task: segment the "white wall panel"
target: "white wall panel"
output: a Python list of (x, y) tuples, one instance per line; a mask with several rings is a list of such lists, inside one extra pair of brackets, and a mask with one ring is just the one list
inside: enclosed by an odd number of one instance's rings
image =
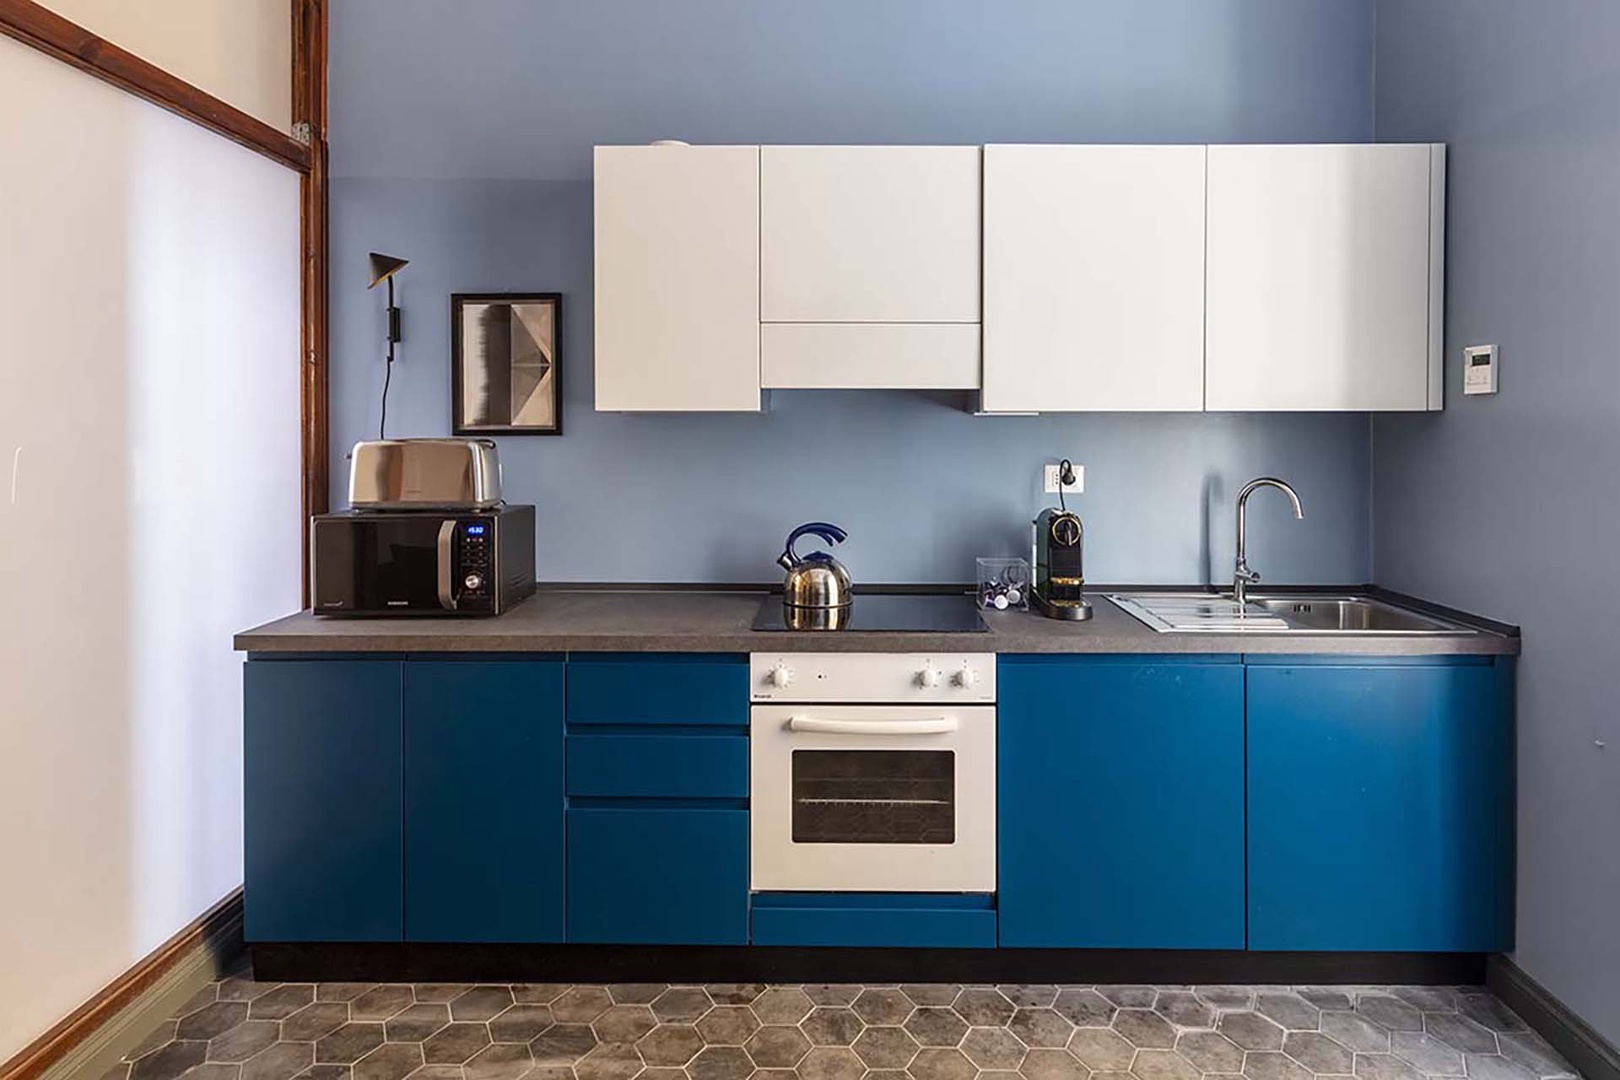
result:
[(297, 174), (19, 44), (0, 39), (0, 142), (22, 167), (0, 168), (0, 541), (0, 865), (28, 887), (0, 889), (0, 1060), (12, 1054), (241, 881), (240, 658), (231, 651), (231, 632), (297, 607), (299, 599), (299, 247)]
[(151, 63), (285, 132), (291, 126), (291, 0), (43, 0), (44, 6)]

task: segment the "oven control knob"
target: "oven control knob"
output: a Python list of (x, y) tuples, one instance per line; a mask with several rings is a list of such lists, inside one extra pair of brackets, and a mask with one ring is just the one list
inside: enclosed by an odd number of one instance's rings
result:
[(484, 582), (483, 577), (477, 573), (470, 573), (465, 576), (463, 583), (465, 587), (468, 591), (475, 592), (481, 588)]
[(792, 683), (794, 675), (793, 670), (785, 664), (779, 663), (770, 671), (769, 680), (772, 685), (779, 688), (785, 688)]
[(964, 667), (955, 674), (954, 680), (957, 686), (964, 689), (973, 687), (978, 682), (978, 675), (976, 671), (971, 668)]
[(938, 686), (940, 679), (940, 674), (937, 670), (930, 666), (926, 666), (918, 672), (917, 680), (918, 684), (925, 688), (932, 688)]

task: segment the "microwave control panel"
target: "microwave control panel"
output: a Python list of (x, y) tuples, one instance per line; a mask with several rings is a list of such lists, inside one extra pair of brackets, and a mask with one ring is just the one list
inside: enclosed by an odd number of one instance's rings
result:
[(457, 609), (474, 612), (491, 610), (494, 605), (495, 560), (494, 555), (494, 529), (492, 521), (487, 518), (458, 520), (455, 531), (452, 577)]

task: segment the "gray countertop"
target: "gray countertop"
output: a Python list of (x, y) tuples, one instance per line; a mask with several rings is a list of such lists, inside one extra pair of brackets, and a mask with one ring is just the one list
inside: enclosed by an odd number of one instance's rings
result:
[(1352, 655), (1373, 656), (1517, 654), (1519, 638), (1486, 630), (1471, 634), (1411, 636), (1156, 633), (1097, 594), (1092, 597), (1095, 617), (1087, 623), (1062, 623), (1030, 613), (985, 612), (990, 632), (977, 634), (856, 632), (846, 633), (760, 633), (751, 629), (763, 592), (641, 588), (622, 590), (544, 589), (506, 614), (490, 618), (318, 618), (305, 611), (235, 635), (234, 648), (251, 653), (558, 652), (925, 652)]

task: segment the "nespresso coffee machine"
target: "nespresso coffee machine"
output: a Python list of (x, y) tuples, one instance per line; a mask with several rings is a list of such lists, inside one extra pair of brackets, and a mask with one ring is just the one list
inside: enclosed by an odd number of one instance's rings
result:
[(1034, 569), (1032, 601), (1037, 611), (1051, 618), (1082, 622), (1092, 617), (1092, 607), (1084, 597), (1083, 550), (1084, 526), (1078, 515), (1063, 508), (1046, 508), (1033, 521), (1033, 545), (1032, 562)]

